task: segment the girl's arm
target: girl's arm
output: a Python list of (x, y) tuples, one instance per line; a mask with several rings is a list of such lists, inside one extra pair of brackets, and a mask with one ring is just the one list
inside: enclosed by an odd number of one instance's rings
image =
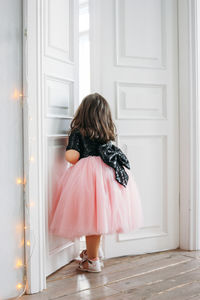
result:
[(80, 157), (80, 153), (78, 151), (70, 149), (71, 150), (67, 150), (65, 153), (65, 159), (69, 162), (73, 164), (74, 164), (78, 161)]

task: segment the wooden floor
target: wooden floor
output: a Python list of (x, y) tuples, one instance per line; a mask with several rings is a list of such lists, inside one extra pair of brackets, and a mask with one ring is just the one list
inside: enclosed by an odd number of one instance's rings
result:
[(57, 299), (61, 300), (94, 299), (122, 300), (123, 299), (142, 300), (146, 299), (151, 300), (189, 300), (200, 300), (200, 251), (186, 251), (178, 249), (169, 251), (133, 256), (128, 256), (104, 260), (104, 266), (101, 273), (88, 273), (75, 270), (79, 261), (74, 261), (52, 274), (47, 279), (47, 289), (42, 292), (28, 296), (24, 295), (21, 300), (36, 300)]

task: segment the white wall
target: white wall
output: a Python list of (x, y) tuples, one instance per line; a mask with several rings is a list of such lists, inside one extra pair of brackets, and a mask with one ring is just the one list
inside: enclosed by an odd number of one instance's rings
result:
[(18, 296), (23, 290), (16, 287), (18, 283), (23, 283), (24, 266), (16, 268), (17, 259), (20, 259), (23, 265), (24, 249), (23, 240), (24, 236), (23, 207), (23, 184), (17, 184), (17, 178), (23, 179), (23, 166), (22, 121), (22, 107), (20, 103), (20, 99), (18, 92), (22, 92), (22, 0), (0, 0), (0, 101), (1, 105), (0, 112), (0, 135), (1, 139), (0, 144), (0, 234), (0, 299), (6, 299)]

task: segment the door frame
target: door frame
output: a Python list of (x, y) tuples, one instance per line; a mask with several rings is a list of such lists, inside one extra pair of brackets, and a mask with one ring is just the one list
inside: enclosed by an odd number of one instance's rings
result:
[(40, 56), (42, 49), (41, 40), (37, 38), (41, 27), (40, 20), (42, 1), (38, 0), (23, 0), (23, 90), (24, 98), (23, 111), (24, 133), (24, 194), (24, 207), (25, 231), (25, 235), (24, 239), (26, 272), (25, 276), (26, 280), (26, 294), (31, 294), (39, 292), (46, 288), (45, 259), (46, 254), (45, 213), (45, 201), (43, 185), (43, 151), (42, 137), (43, 133), (42, 111), (41, 70)]
[[(24, 189), (25, 235), (26, 285), (26, 294), (31, 294), (39, 292), (46, 288), (45, 262), (46, 248), (45, 223), (45, 200), (43, 186), (43, 171), (42, 148), (43, 150), (42, 137), (43, 131), (41, 93), (41, 64), (40, 60), (41, 46), (41, 41), (37, 38), (41, 27), (40, 21), (41, 7), (43, 1), (37, 0), (23, 0), (23, 78), (24, 100), (23, 114), (24, 122)], [(200, 25), (196, 14), (200, 15), (200, 8), (197, 0), (177, 0), (178, 4), (179, 75), (179, 115), (180, 147), (180, 248), (187, 250), (196, 250), (200, 249), (200, 194), (199, 189), (200, 179), (199, 172), (200, 170), (199, 161), (200, 140), (199, 135), (200, 131), (199, 122), (200, 116), (198, 100), (199, 95), (198, 76), (200, 68), (200, 51), (198, 45), (198, 39), (200, 42)], [(91, 78), (95, 75), (91, 69)], [(30, 241), (30, 245), (26, 243)]]
[(200, 58), (199, 46), (200, 38), (200, 23), (197, 16), (200, 16), (200, 8), (198, 0), (178, 0), (178, 12), (179, 44), (179, 99), (180, 149), (180, 248), (186, 250), (200, 250), (200, 193), (199, 189), (200, 179), (199, 172), (200, 174), (200, 153), (199, 155), (200, 147), (200, 127), (199, 84), (198, 79), (200, 70), (200, 66), (199, 62)]

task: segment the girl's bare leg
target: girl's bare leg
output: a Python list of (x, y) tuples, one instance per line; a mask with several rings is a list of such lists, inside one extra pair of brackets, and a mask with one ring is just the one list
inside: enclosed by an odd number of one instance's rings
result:
[[(86, 236), (87, 255), (89, 259), (92, 259), (98, 257), (98, 252), (100, 244), (101, 235), (88, 235), (90, 236)], [(88, 262), (86, 260), (83, 264), (84, 267), (87, 267), (88, 266)]]
[(91, 236), (86, 236), (87, 253), (88, 257), (89, 258), (91, 259), (96, 257), (98, 256), (98, 252), (100, 244), (100, 241), (101, 235), (89, 235)]

